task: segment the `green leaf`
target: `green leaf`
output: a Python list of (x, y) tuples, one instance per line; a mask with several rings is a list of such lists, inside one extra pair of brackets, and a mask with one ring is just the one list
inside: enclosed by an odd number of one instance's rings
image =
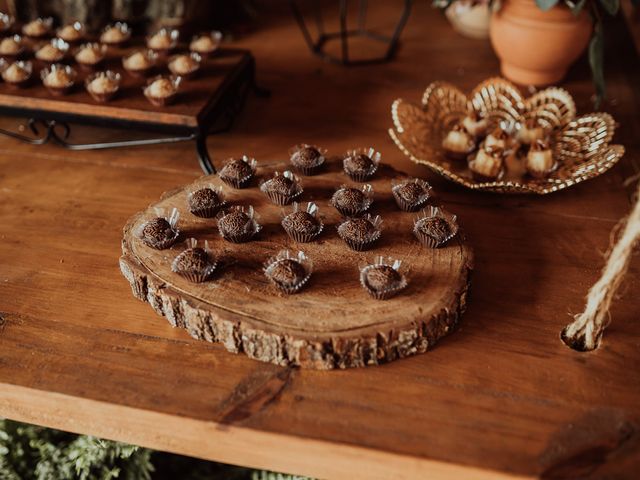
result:
[(555, 6), (557, 5), (559, 0), (536, 0), (536, 4), (541, 10), (545, 11), (549, 10)]
[(589, 61), (592, 73), (592, 76), (596, 92), (596, 108), (598, 108), (605, 95), (605, 83), (603, 67), (604, 59), (604, 40), (603, 36), (602, 25), (599, 23), (595, 25), (594, 33), (589, 45)]
[(613, 16), (615, 16), (617, 13), (619, 9), (620, 5), (619, 0), (599, 0), (599, 2), (602, 6), (606, 12)]

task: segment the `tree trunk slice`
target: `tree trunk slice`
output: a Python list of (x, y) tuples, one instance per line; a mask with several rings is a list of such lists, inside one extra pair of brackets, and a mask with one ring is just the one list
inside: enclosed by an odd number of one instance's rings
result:
[[(439, 250), (423, 248), (411, 232), (416, 214), (399, 211), (391, 194), (391, 179), (406, 176), (383, 165), (370, 183), (374, 190), (374, 202), (370, 210), (384, 219), (382, 237), (371, 251), (353, 252), (336, 234), (340, 216), (329, 204), (330, 197), (341, 184), (350, 183), (337, 162), (329, 162), (325, 172), (315, 177), (301, 177), (305, 189), (300, 202), (315, 201), (325, 225), (324, 230), (315, 243), (297, 244), (290, 239), (280, 224), (284, 207), (273, 205), (257, 187), (257, 178), (249, 189), (237, 190), (224, 186), (225, 197), (233, 204), (253, 205), (264, 228), (256, 241), (240, 244), (227, 243), (218, 234), (215, 220), (196, 217), (187, 210), (186, 197), (193, 187), (222, 184), (216, 176), (206, 176), (185, 187), (165, 194), (160, 201), (132, 217), (124, 228), (120, 266), (136, 297), (147, 302), (174, 326), (184, 328), (195, 338), (222, 343), (229, 352), (243, 353), (252, 358), (281, 365), (323, 369), (358, 367), (380, 364), (423, 352), (455, 327), (464, 310), (473, 258), (472, 251), (461, 233)], [(225, 263), (209, 282), (195, 285), (171, 271), (171, 261), (186, 247), (183, 241), (166, 250), (155, 250), (146, 246), (134, 233), (141, 223), (155, 216), (156, 206), (170, 211), (175, 206), (180, 212), (181, 241), (190, 237), (209, 241), (210, 246)], [(310, 282), (296, 295), (284, 295), (268, 282), (261, 269), (265, 261), (285, 248), (304, 251), (313, 261), (314, 269)], [(409, 286), (397, 296), (383, 301), (372, 299), (359, 283), (359, 266), (372, 262), (377, 254), (401, 259), (408, 270)], [(275, 168), (258, 168), (257, 177), (269, 177), (276, 169), (282, 171), (287, 166), (278, 164)]]

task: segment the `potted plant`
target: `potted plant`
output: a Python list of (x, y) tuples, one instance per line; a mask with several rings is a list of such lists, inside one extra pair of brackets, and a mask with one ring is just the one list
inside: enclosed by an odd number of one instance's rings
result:
[[(603, 69), (603, 35), (602, 18), (605, 14), (616, 15), (619, 9), (619, 0), (503, 0), (499, 6), (497, 1), (492, 2), (492, 13), (490, 27), (490, 38), (494, 49), (501, 62), (502, 75), (517, 83), (538, 86), (556, 83), (563, 79), (570, 65), (577, 60), (589, 44), (589, 60), (598, 100), (604, 96), (605, 88)], [(435, 5), (446, 9), (457, 0), (435, 0)], [(634, 4), (639, 0), (632, 0)]]
[(489, 0), (458, 0), (451, 7), (446, 9), (445, 14), (455, 30), (462, 35), (472, 38), (482, 39), (489, 37), (490, 12), (489, 5)]

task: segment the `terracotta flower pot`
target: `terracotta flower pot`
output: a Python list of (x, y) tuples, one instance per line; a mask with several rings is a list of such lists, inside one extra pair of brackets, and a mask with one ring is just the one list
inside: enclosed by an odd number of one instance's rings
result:
[(494, 49), (501, 62), (501, 71), (504, 76), (517, 83), (536, 86), (556, 83), (563, 79), (569, 67), (581, 54), (587, 46), (593, 27), (588, 13), (584, 10), (576, 17), (566, 6), (559, 5), (547, 11), (542, 11), (533, 0), (504, 0), (501, 9), (492, 15), (490, 27), (490, 38)]

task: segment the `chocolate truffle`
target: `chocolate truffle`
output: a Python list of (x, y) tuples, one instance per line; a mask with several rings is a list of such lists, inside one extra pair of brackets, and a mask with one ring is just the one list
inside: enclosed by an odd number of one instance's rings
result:
[(292, 149), (291, 154), (290, 161), (298, 171), (304, 175), (315, 175), (321, 168), (325, 160), (324, 154), (320, 150), (319, 148), (311, 145), (303, 144), (297, 146)]
[(163, 50), (167, 51), (175, 47), (179, 36), (178, 30), (174, 29), (163, 28), (147, 38), (147, 47), (156, 51)]
[(0, 55), (5, 56), (11, 57), (15, 57), (22, 53), (24, 49), (22, 38), (18, 35), (12, 35), (14, 36), (3, 38), (0, 42)]
[(222, 33), (218, 31), (212, 31), (212, 32), (201, 34), (193, 38), (189, 45), (190, 51), (199, 53), (203, 55), (207, 55), (210, 54), (217, 49), (222, 39)]
[(221, 190), (217, 191), (210, 187), (206, 187), (197, 190), (190, 193), (187, 200), (190, 212), (199, 217), (208, 218), (214, 217), (224, 205), (224, 201), (221, 197)]
[(83, 39), (85, 35), (85, 29), (82, 23), (78, 22), (74, 22), (73, 24), (66, 25), (61, 28), (57, 31), (57, 37), (62, 39), (68, 42), (77, 42)]
[(509, 133), (504, 129), (500, 127), (496, 127), (486, 138), (484, 144), (484, 148), (491, 147), (496, 147), (501, 148), (505, 150), (510, 147), (511, 142), (511, 138)]
[(303, 252), (298, 252), (297, 257), (293, 257), (288, 250), (284, 250), (274, 257), (268, 260), (264, 269), (265, 276), (276, 286), (285, 293), (291, 294), (300, 290), (307, 282), (310, 277), (312, 265), (310, 261)]
[(475, 142), (473, 137), (461, 124), (457, 123), (447, 133), (442, 141), (442, 145), (445, 155), (455, 160), (465, 159), (469, 153), (471, 153), (475, 147)]
[(181, 77), (169, 76), (159, 76), (149, 81), (148, 86), (144, 89), (144, 93), (147, 99), (155, 106), (165, 106), (173, 102), (177, 94), (181, 81)]
[(211, 256), (208, 247), (208, 243), (205, 241), (205, 248), (196, 247), (197, 241), (191, 238), (189, 243), (191, 247), (184, 251), (176, 257), (172, 263), (172, 271), (181, 275), (190, 281), (197, 283), (203, 282), (208, 279), (216, 268), (217, 262)]
[(248, 186), (255, 173), (256, 165), (256, 161), (245, 156), (241, 157), (243, 158), (230, 159), (219, 172), (219, 176), (222, 181), (231, 186), (238, 189)]
[(100, 37), (100, 42), (109, 45), (120, 45), (124, 43), (129, 39), (131, 35), (131, 31), (129, 27), (126, 23), (120, 22), (116, 22), (115, 24), (107, 26), (103, 31)]
[(346, 220), (338, 226), (338, 234), (352, 250), (360, 251), (367, 250), (375, 242), (380, 238), (381, 234), (380, 226), (383, 220), (378, 216), (372, 217), (368, 214), (363, 217), (350, 218)]
[(119, 89), (121, 78), (120, 74), (108, 70), (103, 72), (99, 72), (86, 78), (85, 83), (86, 88), (90, 95), (98, 102), (104, 102), (108, 101), (114, 97)]
[(517, 136), (518, 141), (527, 146), (533, 145), (536, 141), (544, 139), (546, 132), (540, 120), (535, 117), (529, 117), (519, 125)]
[(13, 63), (8, 67), (2, 71), (1, 75), (3, 79), (7, 84), (17, 86), (23, 86), (28, 82), (32, 74), (32, 64), (28, 61), (18, 61)]
[(179, 231), (176, 226), (179, 215), (176, 209), (174, 209), (170, 218), (160, 217), (153, 218), (147, 221), (141, 226), (138, 236), (142, 239), (144, 243), (153, 248), (160, 249), (165, 249), (171, 246), (178, 239)]
[(200, 68), (201, 62), (201, 57), (198, 53), (192, 52), (194, 53), (177, 55), (169, 60), (168, 65), (167, 65), (169, 69), (173, 74), (182, 76), (186, 78), (192, 78)]
[(127, 56), (123, 57), (122, 62), (124, 69), (133, 76), (138, 77), (144, 77), (154, 67), (157, 60), (157, 54), (151, 50), (138, 50)]
[(469, 161), (468, 166), (474, 179), (479, 182), (490, 182), (498, 179), (504, 174), (504, 157), (505, 153), (502, 148), (495, 146), (485, 146), (478, 151), (473, 159)]
[(381, 300), (389, 298), (397, 293), (406, 287), (407, 283), (406, 279), (399, 271), (401, 264), (400, 260), (395, 260), (390, 264), (385, 262), (382, 257), (377, 257), (374, 264), (365, 266), (360, 273), (360, 280), (363, 287), (372, 297)]
[(463, 118), (462, 123), (463, 127), (473, 136), (477, 139), (483, 137), (486, 133), (488, 125), (488, 121), (485, 117), (483, 112), (479, 112), (475, 110), (472, 110)]
[(301, 195), (303, 190), (298, 178), (289, 171), (285, 171), (281, 176), (277, 171), (274, 176), (261, 184), (260, 186), (260, 190), (267, 195), (274, 204), (281, 205), (286, 205)]
[(260, 231), (261, 227), (255, 220), (252, 206), (245, 212), (242, 207), (237, 207), (227, 213), (218, 213), (218, 229), (221, 236), (226, 240), (235, 243), (242, 243), (250, 240)]
[(74, 57), (77, 63), (83, 66), (92, 68), (98, 65), (105, 58), (107, 47), (98, 43), (88, 43), (80, 46)]
[(441, 209), (436, 207), (430, 207), (415, 221), (414, 225), (413, 232), (417, 239), (426, 247), (433, 248), (437, 248), (443, 245), (457, 234), (458, 229), (456, 217)]
[(53, 18), (47, 17), (49, 18), (38, 18), (34, 20), (29, 22), (22, 27), (23, 34), (34, 38), (38, 38), (46, 36), (51, 32), (53, 22)]
[(60, 94), (64, 94), (68, 92), (74, 84), (76, 76), (76, 72), (69, 66), (58, 64), (53, 64), (50, 68), (46, 68), (41, 71), (42, 83), (48, 88), (51, 93), (56, 95)]
[(531, 146), (526, 156), (525, 165), (527, 173), (535, 178), (545, 178), (555, 168), (556, 164), (549, 143), (543, 140), (536, 140)]
[(68, 43), (63, 40), (59, 39), (53, 39), (51, 42), (44, 45), (36, 51), (35, 56), (38, 60), (41, 60), (47, 62), (58, 62), (62, 60), (67, 52), (69, 48)]
[(411, 179), (392, 183), (392, 193), (397, 204), (401, 210), (410, 212), (418, 210), (425, 204), (429, 197), (431, 192), (431, 187), (427, 182), (419, 179)]
[(294, 211), (283, 218), (281, 224), (289, 236), (294, 240), (301, 243), (309, 242), (317, 238), (323, 229), (323, 223), (316, 217), (318, 209), (315, 203), (311, 202), (307, 204), (307, 211), (298, 210), (300, 206), (294, 202)]
[(377, 170), (380, 159), (380, 154), (371, 148), (366, 151), (356, 151), (348, 152), (343, 161), (343, 170), (352, 180), (362, 182), (371, 178)]
[(330, 202), (343, 216), (350, 216), (359, 214), (367, 210), (370, 206), (372, 202), (372, 190), (371, 186), (367, 184), (360, 190), (356, 188), (343, 186), (335, 192), (330, 201)]
[(401, 275), (389, 265), (380, 265), (368, 270), (366, 276), (366, 282), (371, 288), (377, 291), (381, 291), (386, 289), (393, 285), (394, 285), (401, 281)]

